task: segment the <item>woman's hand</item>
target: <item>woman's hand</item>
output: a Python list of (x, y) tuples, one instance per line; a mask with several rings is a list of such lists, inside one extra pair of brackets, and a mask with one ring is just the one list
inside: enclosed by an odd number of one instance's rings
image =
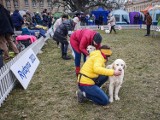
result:
[(117, 70), (115, 71), (114, 72), (114, 76), (118, 76), (122, 74), (121, 73), (122, 71)]

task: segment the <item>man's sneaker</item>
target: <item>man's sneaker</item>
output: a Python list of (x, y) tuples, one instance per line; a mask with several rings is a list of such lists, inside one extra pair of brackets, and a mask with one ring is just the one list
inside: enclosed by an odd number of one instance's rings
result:
[(83, 92), (79, 91), (76, 91), (77, 98), (79, 103), (83, 103), (85, 100), (85, 96), (84, 98)]

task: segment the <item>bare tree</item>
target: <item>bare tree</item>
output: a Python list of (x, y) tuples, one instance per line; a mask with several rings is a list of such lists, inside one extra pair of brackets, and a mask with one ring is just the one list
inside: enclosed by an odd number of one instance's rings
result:
[(63, 8), (66, 12), (66, 10), (69, 11), (73, 12), (78, 11), (87, 12), (89, 10), (96, 8), (98, 6), (100, 6), (109, 10), (115, 9), (119, 9), (122, 3), (123, 5), (126, 0), (51, 0), (52, 8), (54, 7)]

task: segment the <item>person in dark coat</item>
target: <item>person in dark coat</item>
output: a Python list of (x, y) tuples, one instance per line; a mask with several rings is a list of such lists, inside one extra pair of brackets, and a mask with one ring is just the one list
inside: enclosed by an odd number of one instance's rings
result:
[(144, 36), (150, 36), (150, 27), (152, 24), (152, 18), (148, 12), (147, 12), (145, 16), (146, 27), (147, 29), (147, 34)]
[(1, 15), (0, 20), (0, 50), (1, 48), (4, 52), (4, 59), (8, 59), (9, 57), (8, 49), (7, 44), (9, 44), (15, 53), (18, 54), (19, 52), (16, 46), (12, 40), (12, 35), (14, 32), (13, 25), (10, 15), (9, 11), (3, 7), (4, 6), (0, 4), (0, 17)]
[(24, 23), (22, 16), (19, 14), (19, 10), (15, 10), (13, 14), (12, 13), (11, 17), (15, 30), (20, 31), (21, 31), (22, 26)]
[(99, 19), (99, 25), (103, 25), (103, 16), (101, 14), (98, 19)]
[(48, 22), (48, 17), (47, 13), (44, 12), (42, 16), (43, 20), (43, 21), (42, 25), (45, 26), (47, 26)]
[(139, 18), (138, 12), (134, 17), (134, 24), (138, 24)]
[(52, 18), (51, 13), (48, 13), (48, 27), (49, 29), (52, 25)]
[(38, 12), (37, 14), (36, 12), (35, 17), (36, 24), (40, 25), (41, 23), (42, 25), (42, 20)]
[(75, 26), (75, 22), (74, 24), (73, 20), (66, 20), (61, 23), (63, 24), (61, 24), (56, 28), (53, 38), (54, 40), (60, 42), (61, 43), (61, 47), (62, 57), (64, 60), (68, 60), (71, 59), (71, 58), (67, 56), (67, 52), (69, 43), (68, 43), (67, 39), (68, 31), (73, 31)]

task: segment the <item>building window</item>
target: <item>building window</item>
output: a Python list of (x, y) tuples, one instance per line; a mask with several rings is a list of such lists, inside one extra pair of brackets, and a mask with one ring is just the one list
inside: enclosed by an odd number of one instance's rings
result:
[(18, 7), (18, 0), (13, 0), (14, 7)]
[(6, 8), (11, 7), (11, 3), (10, 0), (6, 0), (6, 7), (8, 7)]
[(24, 0), (25, 6), (29, 6), (29, 4), (28, 0)]
[(39, 3), (40, 1), (40, 7), (43, 7), (44, 5), (44, 0), (40, 0)]
[(3, 2), (4, 1), (0, 0), (0, 4), (3, 4)]
[(48, 7), (51, 7), (51, 0), (47, 0), (48, 4)]
[(35, 7), (36, 7), (36, 0), (32, 0), (32, 6)]

